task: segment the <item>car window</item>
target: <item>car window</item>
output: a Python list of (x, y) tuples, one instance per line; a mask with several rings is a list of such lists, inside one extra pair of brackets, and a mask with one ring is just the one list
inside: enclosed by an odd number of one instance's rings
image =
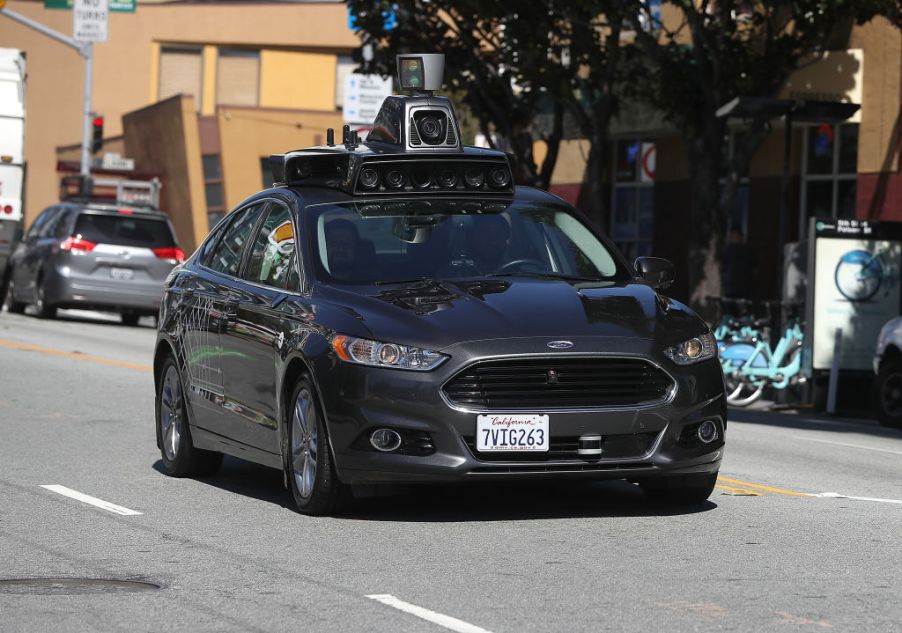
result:
[(70, 233), (69, 228), (71, 215), (70, 208), (62, 207), (59, 213), (54, 216), (47, 224), (46, 235), (61, 239), (68, 237)]
[(245, 248), (254, 227), (265, 204), (261, 203), (235, 212), (235, 217), (222, 233), (222, 237), (216, 243), (205, 265), (215, 271), (234, 276), (238, 273)]
[(288, 288), (292, 268), (296, 268), (295, 259), (295, 234), (290, 211), (286, 206), (276, 203), (271, 206), (267, 216), (260, 226), (255, 237), (246, 270), (242, 276), (250, 281), (284, 289)]
[(474, 201), (443, 200), (391, 201), (362, 204), (319, 205), (310, 225), (310, 242), (315, 250), (316, 276), (339, 283), (369, 283), (382, 280), (428, 278), (451, 279), (516, 275), (575, 277), (586, 279), (620, 279), (628, 276), (613, 252), (588, 229), (585, 224), (564, 205), (523, 201), (482, 203)]
[(90, 213), (82, 213), (77, 218), (72, 233), (87, 241), (99, 244), (108, 244), (120, 246), (146, 247), (151, 249), (176, 246), (169, 224), (164, 219), (142, 218), (132, 216)]
[(42, 212), (35, 221), (30, 228), (27, 235), (27, 239), (31, 239), (41, 237), (43, 232), (46, 228), (48, 222), (56, 215), (59, 210), (59, 207), (49, 207)]

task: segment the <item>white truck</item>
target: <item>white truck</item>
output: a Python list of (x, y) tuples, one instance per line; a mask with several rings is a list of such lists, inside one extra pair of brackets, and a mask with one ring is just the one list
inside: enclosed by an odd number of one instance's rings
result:
[(7, 262), (21, 233), (23, 214), (25, 160), (24, 155), (26, 66), (24, 53), (18, 49), (0, 48), (0, 302), (5, 295), (7, 276)]

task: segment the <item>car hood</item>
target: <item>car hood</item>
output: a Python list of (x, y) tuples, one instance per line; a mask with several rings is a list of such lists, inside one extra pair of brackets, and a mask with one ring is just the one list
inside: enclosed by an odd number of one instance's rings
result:
[(365, 326), (367, 331), (345, 333), (439, 350), (457, 343), (515, 337), (562, 339), (587, 336), (640, 338), (655, 341), (663, 345), (671, 345), (705, 332), (707, 328), (703, 321), (685, 305), (658, 294), (649, 286), (638, 283), (608, 282), (575, 282), (559, 280), (520, 278), (456, 281), (423, 281), (385, 286), (322, 286), (315, 297), (351, 312), (359, 325)]

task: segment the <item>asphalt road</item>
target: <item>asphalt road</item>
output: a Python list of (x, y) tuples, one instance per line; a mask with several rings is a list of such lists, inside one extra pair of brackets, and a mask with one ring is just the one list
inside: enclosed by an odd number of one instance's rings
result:
[[(218, 476), (200, 480), (168, 478), (161, 473), (153, 429), (152, 320), (132, 329), (82, 313), (66, 313), (53, 322), (0, 313), (0, 631), (448, 631), (508, 633), (532, 631), (900, 631), (902, 623), (902, 435), (870, 424), (817, 420), (759, 412), (737, 412), (730, 423), (720, 485), (706, 506), (692, 511), (654, 507), (633, 485), (618, 483), (430, 488), (356, 500), (350, 514), (337, 518), (310, 518), (293, 512), (280, 473), (228, 458)], [(107, 579), (113, 583), (5, 581), (36, 578)], [(60, 493), (88, 495), (116, 506), (99, 507)], [(120, 581), (143, 581), (160, 587), (125, 585)]]

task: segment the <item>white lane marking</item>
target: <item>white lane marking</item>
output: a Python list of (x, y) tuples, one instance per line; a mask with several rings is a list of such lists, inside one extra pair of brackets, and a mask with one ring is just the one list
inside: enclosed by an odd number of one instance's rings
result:
[(902, 456), (902, 451), (897, 451), (879, 448), (856, 444), (819, 439), (796, 435), (792, 438), (827, 444), (839, 446), (855, 448), (898, 455)]
[(896, 504), (902, 504), (902, 500), (853, 496), (849, 496), (834, 492), (825, 492), (823, 493), (815, 493), (808, 495), (812, 497), (845, 499), (866, 501), (887, 503)]
[(375, 600), (386, 605), (428, 621), (458, 633), (491, 633), (480, 627), (450, 616), (435, 612), (430, 610), (401, 600), (390, 594), (372, 594), (364, 597)]
[(129, 516), (136, 515), (140, 515), (143, 513), (121, 506), (117, 505), (95, 497), (90, 496), (61, 485), (54, 484), (52, 485), (41, 485), (41, 487), (57, 493), (100, 508), (117, 514)]

